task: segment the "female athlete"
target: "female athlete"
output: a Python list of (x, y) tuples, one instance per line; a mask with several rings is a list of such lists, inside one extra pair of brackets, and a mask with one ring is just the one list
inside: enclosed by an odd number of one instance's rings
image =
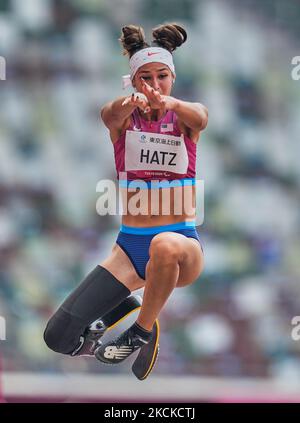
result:
[[(116, 169), (123, 200), (122, 224), (115, 244), (109, 257), (96, 267), (65, 301), (50, 320), (45, 331), (44, 338), (48, 346), (55, 351), (78, 356), (89, 350), (102, 362), (111, 364), (120, 363), (138, 349), (139, 353), (132, 367), (134, 374), (140, 379), (144, 379), (152, 369), (157, 357), (159, 332), (158, 316), (174, 289), (192, 284), (200, 275), (203, 269), (203, 253), (195, 226), (195, 207), (185, 207), (184, 203), (195, 204), (195, 183), (196, 149), (200, 133), (207, 125), (208, 115), (206, 107), (199, 103), (188, 102), (171, 96), (172, 89), (176, 76), (172, 52), (186, 41), (187, 35), (183, 27), (175, 23), (167, 23), (157, 27), (152, 31), (153, 39), (151, 46), (146, 42), (143, 28), (132, 25), (123, 27), (120, 40), (130, 60), (130, 75), (124, 77), (125, 85), (132, 84), (136, 93), (117, 98), (104, 106), (101, 111), (101, 118), (109, 131), (114, 150)], [(116, 339), (102, 345), (99, 339), (105, 331), (126, 315), (141, 306), (131, 292), (144, 287), (143, 301), (136, 322)], [(139, 187), (139, 202), (143, 204), (142, 210), (137, 206), (135, 187)], [(95, 327), (88, 326), (100, 318)]]

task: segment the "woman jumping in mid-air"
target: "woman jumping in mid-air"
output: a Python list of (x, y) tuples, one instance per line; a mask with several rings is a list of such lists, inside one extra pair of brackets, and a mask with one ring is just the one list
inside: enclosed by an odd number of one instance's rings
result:
[[(95, 335), (98, 341), (93, 347), (92, 353), (102, 362), (111, 364), (120, 363), (138, 349), (139, 354), (133, 365), (133, 371), (139, 379), (144, 379), (152, 369), (157, 356), (159, 335), (158, 316), (174, 289), (192, 284), (200, 275), (203, 269), (203, 252), (195, 226), (195, 208), (190, 212), (183, 206), (178, 213), (178, 197), (195, 201), (196, 151), (200, 133), (207, 126), (207, 108), (201, 104), (184, 101), (171, 96), (172, 89), (176, 76), (172, 52), (187, 40), (186, 31), (178, 24), (170, 23), (159, 26), (153, 30), (153, 41), (151, 46), (146, 43), (144, 33), (141, 27), (130, 25), (122, 28), (121, 41), (125, 52), (130, 58), (130, 75), (124, 77), (125, 85), (132, 84), (136, 92), (128, 96), (119, 97), (105, 105), (101, 111), (102, 120), (109, 130), (113, 146), (120, 189), (126, 192), (123, 208), (127, 212), (123, 214), (121, 228), (110, 256), (94, 269), (81, 284), (65, 301), (48, 323), (45, 333), (45, 340), (49, 347), (59, 352), (74, 355), (84, 351)], [(144, 291), (143, 300), (136, 322), (116, 339), (102, 345), (98, 340), (107, 327), (111, 327), (123, 317), (140, 306), (129, 293), (143, 287)], [(141, 214), (132, 208), (134, 198), (133, 183), (139, 186), (148, 201)], [(88, 326), (97, 319), (100, 330)], [(165, 198), (169, 199), (167, 211)]]

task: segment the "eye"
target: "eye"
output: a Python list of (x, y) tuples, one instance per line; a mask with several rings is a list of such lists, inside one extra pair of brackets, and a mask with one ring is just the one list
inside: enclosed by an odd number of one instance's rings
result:
[(169, 75), (165, 74), (162, 74), (158, 76), (160, 77), (158, 78), (163, 79)]
[(148, 76), (143, 76), (142, 79), (146, 80), (150, 80), (151, 78)]

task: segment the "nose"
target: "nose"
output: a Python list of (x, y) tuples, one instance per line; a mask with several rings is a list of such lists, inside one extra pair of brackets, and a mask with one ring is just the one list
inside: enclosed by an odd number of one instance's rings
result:
[(152, 83), (152, 88), (156, 89), (154, 90), (159, 90), (160, 88), (159, 82), (158, 78), (153, 78)]

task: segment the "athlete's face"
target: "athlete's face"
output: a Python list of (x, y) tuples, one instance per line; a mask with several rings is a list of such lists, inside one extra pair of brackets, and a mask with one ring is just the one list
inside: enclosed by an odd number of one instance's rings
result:
[(160, 93), (160, 94), (169, 96), (171, 92), (174, 77), (171, 71), (167, 65), (160, 63), (148, 63), (139, 68), (134, 78), (133, 83), (134, 86), (138, 92), (142, 92), (142, 87), (141, 78), (143, 78), (149, 85)]

